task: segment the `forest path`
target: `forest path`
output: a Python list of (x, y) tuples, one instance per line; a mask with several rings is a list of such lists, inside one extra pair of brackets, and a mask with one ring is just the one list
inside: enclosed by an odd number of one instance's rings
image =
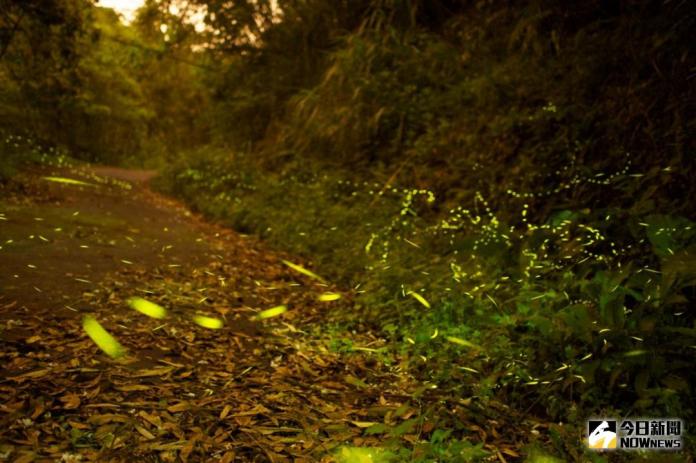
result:
[[(22, 174), (0, 193), (0, 460), (24, 463), (35, 461), (164, 462), (210, 461), (299, 462), (331, 461), (341, 445), (410, 447), (437, 428), (466, 416), (473, 442), (480, 442), (497, 461), (506, 461), (519, 447), (519, 432), (494, 419), (501, 414), (462, 397), (444, 397), (428, 384), (419, 384), (398, 364), (404, 360), (387, 349), (387, 342), (371, 333), (341, 332), (327, 321), (327, 308), (353, 311), (350, 293), (337, 300), (320, 302), (319, 295), (340, 290), (310, 278), (282, 262), (298, 260), (264, 248), (257, 240), (208, 223), (176, 202), (151, 191), (146, 184), (153, 172), (86, 166), (38, 169)], [(82, 329), (82, 318), (90, 314), (127, 349), (127, 355), (115, 360), (102, 353)], [(167, 318), (154, 320), (128, 307), (130, 297), (142, 297), (167, 309)], [(222, 329), (209, 330), (191, 322), (196, 313), (223, 320)], [(253, 318), (260, 311), (282, 305), (289, 310), (277, 317), (260, 320)]]
[[(153, 176), (155, 172), (103, 167), (84, 167), (77, 169), (51, 169), (33, 172), (20, 178), (21, 192), (1, 202), (4, 218), (0, 225), (0, 243), (3, 259), (3, 270), (0, 274), (0, 285), (4, 299), (16, 299), (35, 312), (57, 314), (64, 313), (66, 306), (79, 305), (84, 292), (92, 291), (109, 272), (139, 273), (165, 266), (172, 268), (186, 264), (201, 265), (223, 251), (247, 246), (226, 246), (222, 243), (242, 237), (215, 228), (195, 218), (181, 206), (153, 193), (144, 186), (144, 182)], [(78, 180), (85, 185), (65, 183), (62, 179)]]

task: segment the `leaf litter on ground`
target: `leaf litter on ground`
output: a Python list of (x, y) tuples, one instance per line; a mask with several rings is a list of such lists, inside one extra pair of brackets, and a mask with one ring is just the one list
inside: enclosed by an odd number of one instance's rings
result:
[[(287, 285), (288, 271), (299, 271), (316, 279), (249, 238), (242, 239), (231, 232), (199, 221), (166, 199), (136, 189), (114, 196), (127, 212), (138, 203), (153, 208), (139, 212), (156, 218), (155, 208), (163, 208), (190, 224), (191, 234), (205, 233), (205, 239), (190, 239), (197, 247), (186, 252), (184, 244), (168, 242), (175, 234), (162, 231), (155, 245), (174, 245), (162, 260), (140, 259), (148, 265), (117, 266), (86, 289), (80, 287), (68, 294), (51, 294), (57, 301), (67, 296), (73, 309), (65, 313), (0, 296), (0, 361), (0, 451), (14, 461), (60, 460), (66, 454), (82, 461), (258, 461), (291, 462), (337, 461), (338, 455), (367, 455), (361, 449), (377, 449), (385, 443), (383, 434), (366, 432), (382, 424), (403, 447), (411, 448), (435, 429), (462, 420), (487, 432), (467, 431), (490, 451), (518, 448), (516, 432), (494, 433), (505, 410), (494, 413), (489, 402), (486, 408), (424, 386), (397, 365), (404, 360), (388, 349), (386, 340), (371, 332), (341, 333), (356, 347), (345, 352), (330, 348), (337, 334), (327, 331), (327, 314), (316, 294), (328, 294), (325, 286), (313, 283), (299, 287)], [(202, 331), (189, 323), (199, 312), (221, 314), (227, 329)], [(133, 257), (125, 249), (143, 243), (136, 234), (136, 239), (112, 248), (117, 258)], [(116, 363), (98, 354), (95, 343), (108, 354), (123, 359)], [(334, 300), (344, 312), (351, 309), (348, 299)], [(101, 326), (117, 327), (118, 341)], [(157, 315), (166, 315), (163, 306), (171, 307), (165, 324)], [(93, 311), (82, 324), (82, 307)], [(132, 294), (140, 292), (148, 298), (138, 298), (134, 308)], [(416, 427), (400, 425), (414, 419), (420, 424)], [(126, 307), (132, 308), (151, 317), (145, 319)], [(257, 282), (275, 290), (263, 292)], [(249, 311), (257, 314), (250, 322)], [(170, 265), (178, 257), (176, 268)]]

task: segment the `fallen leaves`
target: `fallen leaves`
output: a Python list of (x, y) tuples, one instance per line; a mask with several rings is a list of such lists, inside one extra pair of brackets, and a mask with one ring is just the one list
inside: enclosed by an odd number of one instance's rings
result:
[(225, 405), (219, 416), (220, 421), (221, 420), (224, 420), (229, 414), (232, 409), (232, 406), (228, 404), (229, 405)]
[(28, 372), (17, 376), (8, 377), (8, 379), (19, 383), (23, 382), (27, 380), (38, 379), (48, 375), (53, 371), (50, 369), (42, 369)]
[(142, 426), (135, 424), (134, 427), (137, 432), (146, 439), (149, 440), (153, 440), (157, 437), (156, 436)]
[[(75, 272), (68, 278), (81, 283), (65, 302), (41, 283), (42, 292), (71, 305), (60, 318), (50, 311), (30, 312), (22, 301), (0, 299), (2, 314), (11, 314), (14, 321), (1, 322), (0, 357), (4, 369), (0, 376), (0, 442), (11, 442), (9, 461), (60, 461), (63, 454), (80, 461), (110, 461), (111, 455), (122, 455), (124, 461), (295, 461), (299, 462), (334, 461), (336, 449), (347, 444), (375, 448), (388, 436), (411, 447), (439, 425), (432, 416), (419, 428), (428, 403), (433, 407), (448, 403), (429, 389), (419, 391), (419, 385), (402, 370), (380, 359), (387, 358), (396, 366), (402, 360), (391, 356), (383, 340), (370, 333), (345, 333), (352, 347), (340, 353), (327, 348), (332, 334), (325, 331), (326, 302), (350, 309), (349, 301), (312, 271), (283, 259), (232, 233), (201, 223), (195, 224), (208, 234), (191, 248), (177, 238), (174, 228), (153, 210), (151, 223), (132, 224), (132, 216), (121, 218), (133, 238), (123, 236), (93, 237), (90, 249), (109, 249), (115, 267), (109, 275)], [(146, 233), (157, 258), (138, 256), (133, 249), (143, 252)], [(288, 282), (293, 271), (311, 278), (302, 285)], [(437, 412), (438, 417), (459, 413), (459, 403)], [(119, 362), (94, 354), (93, 343)], [(174, 214), (173, 206), (156, 197), (168, 214)], [(89, 213), (84, 204), (71, 205), (83, 209), (85, 221)], [(191, 321), (212, 331), (204, 333), (192, 325)], [(118, 336), (118, 340), (101, 326), (101, 322)], [(93, 313), (80, 322), (86, 309)], [(410, 400), (417, 393), (418, 407)], [(36, 240), (46, 247), (54, 244)]]
[(178, 413), (189, 410), (191, 406), (188, 402), (180, 402), (176, 404), (168, 407), (167, 406), (167, 411), (171, 413)]
[(136, 378), (141, 378), (163, 376), (168, 376), (176, 369), (173, 367), (157, 367), (150, 369), (142, 369), (135, 372), (130, 373), (129, 376)]
[(59, 400), (64, 403), (64, 407), (66, 410), (75, 409), (79, 407), (81, 403), (80, 397), (74, 393), (69, 393), (59, 398), (61, 399)]

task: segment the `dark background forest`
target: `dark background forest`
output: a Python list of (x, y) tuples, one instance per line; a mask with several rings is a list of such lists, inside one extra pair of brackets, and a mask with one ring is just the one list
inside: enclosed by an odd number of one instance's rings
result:
[[(10, 182), (23, 165), (62, 155), (94, 163), (152, 168), (161, 171), (153, 186), (180, 199), (210, 219), (309, 259), (320, 273), (354, 290), (354, 310), (332, 314), (336, 350), (351, 349), (340, 337), (341, 330), (377, 330), (410, 359), (404, 366), (453, 395), (499, 401), (523, 412), (582, 426), (586, 417), (603, 412), (644, 416), (676, 416), (693, 421), (696, 347), (696, 183), (693, 38), (696, 27), (696, 8), (685, 0), (588, 1), (318, 0), (147, 0), (129, 25), (114, 12), (85, 0), (0, 0), (0, 182)], [(570, 437), (557, 430), (556, 448), (549, 450), (566, 461)]]

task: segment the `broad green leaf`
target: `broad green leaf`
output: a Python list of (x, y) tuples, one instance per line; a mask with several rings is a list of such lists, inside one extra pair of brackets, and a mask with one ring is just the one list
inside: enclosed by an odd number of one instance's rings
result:
[(593, 278), (593, 285), (598, 291), (597, 295), (599, 304), (599, 312), (601, 321), (603, 325), (611, 329), (618, 329), (623, 328), (626, 320), (624, 306), (626, 292), (624, 288), (625, 284), (625, 275), (621, 272), (600, 271)]
[(390, 431), (390, 434), (393, 436), (398, 437), (414, 432), (419, 422), (419, 418), (411, 418), (401, 423)]
[(389, 427), (386, 425), (382, 423), (375, 423), (364, 431), (365, 436), (366, 435), (370, 435), (383, 434), (389, 431)]
[(683, 217), (666, 215), (652, 215), (647, 217), (641, 225), (646, 226), (647, 236), (653, 247), (654, 252), (661, 257), (666, 257), (673, 255), (692, 239), (696, 233), (696, 228), (694, 223)]
[(154, 303), (139, 297), (131, 297), (127, 302), (130, 307), (147, 316), (158, 319), (163, 319), (166, 315), (166, 310), (162, 307)]
[(593, 328), (592, 319), (586, 306), (582, 304), (575, 304), (561, 310), (558, 314), (559, 317), (570, 330), (580, 339), (590, 344), (592, 340), (592, 330)]
[(106, 331), (93, 316), (86, 316), (83, 320), (83, 328), (88, 335), (95, 343), (99, 348), (112, 358), (118, 358), (124, 355), (126, 351), (115, 338)]

